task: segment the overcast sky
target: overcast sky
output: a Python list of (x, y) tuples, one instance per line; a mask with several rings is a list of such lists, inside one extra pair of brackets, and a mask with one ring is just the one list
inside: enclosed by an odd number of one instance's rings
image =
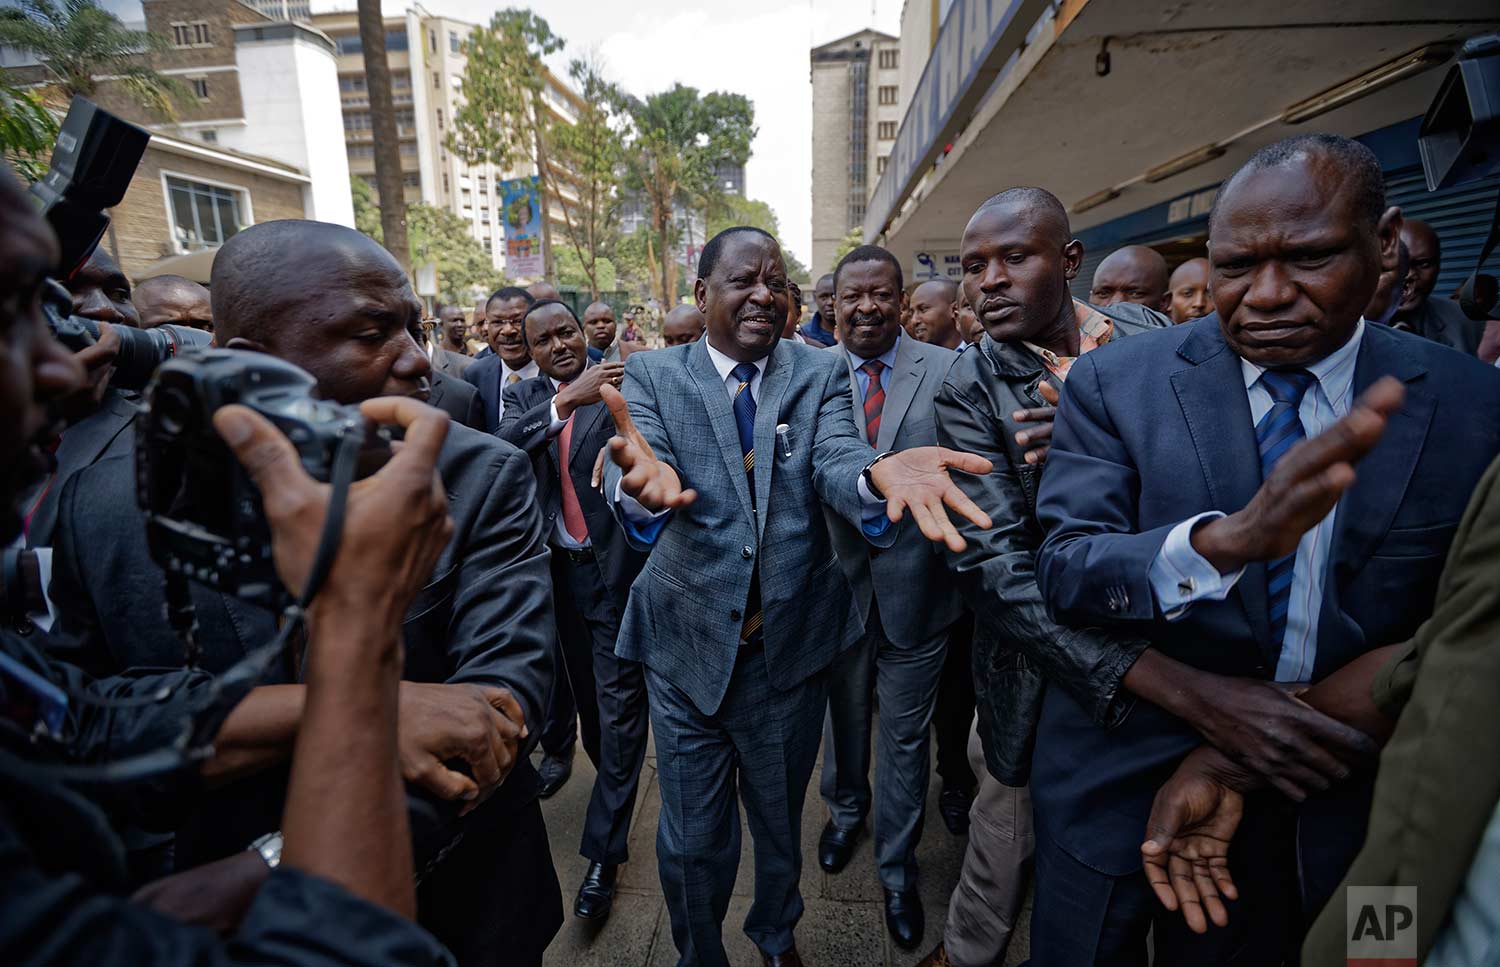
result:
[[(808, 49), (869, 26), (898, 34), (902, 0), (766, 0), (760, 3), (730, 4), (720, 0), (699, 4), (665, 0), (427, 0), (422, 5), (434, 14), (477, 23), (486, 23), (495, 11), (509, 5), (527, 6), (543, 15), (568, 45), (552, 65), (562, 74), (569, 58), (595, 50), (602, 58), (610, 77), (641, 97), (681, 82), (704, 91), (721, 90), (744, 94), (754, 102), (758, 132), (747, 169), (747, 195), (768, 202), (779, 217), (784, 243), (806, 264), (810, 257), (811, 98)], [(103, 5), (127, 20), (141, 20), (139, 0), (103, 0)], [(313, 0), (314, 12), (354, 8), (354, 0)], [(400, 15), (411, 3), (383, 0), (386, 15)]]

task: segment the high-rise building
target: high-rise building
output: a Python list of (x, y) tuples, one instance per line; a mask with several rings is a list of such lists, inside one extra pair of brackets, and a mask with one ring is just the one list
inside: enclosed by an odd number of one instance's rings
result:
[[(522, 160), (510, 171), (488, 164), (469, 166), (447, 149), (445, 142), (456, 109), (462, 104), (460, 89), (465, 67), (464, 42), (476, 25), (429, 14), (416, 6), (401, 17), (385, 18), (387, 58), (391, 73), (406, 200), (444, 208), (462, 217), (498, 268), (504, 268), (504, 242), (500, 180), (536, 175), (534, 153), (529, 144)], [(357, 12), (314, 14), (313, 23), (332, 38), (338, 53), (338, 82), (351, 175), (366, 178), (375, 189), (373, 133)], [(585, 104), (573, 90), (549, 71), (543, 100), (555, 117), (571, 123)], [(565, 215), (557, 197), (548, 196), (553, 248), (565, 246)], [(574, 201), (565, 171), (553, 165), (565, 204)]]
[(812, 169), (812, 271), (815, 276), (831, 270), (836, 247), (849, 231), (863, 224), (869, 194), (886, 165), (901, 116), (899, 39), (869, 28), (811, 49), (813, 134)]

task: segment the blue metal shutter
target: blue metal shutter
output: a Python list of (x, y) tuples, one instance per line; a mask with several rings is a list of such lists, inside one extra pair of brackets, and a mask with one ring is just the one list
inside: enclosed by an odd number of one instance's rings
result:
[[(1431, 225), (1440, 239), (1442, 260), (1440, 276), (1434, 290), (1434, 297), (1449, 298), (1474, 270), (1479, 251), (1488, 233), (1500, 187), (1500, 176), (1494, 176), (1472, 183), (1459, 185), (1429, 193), (1420, 166), (1385, 172), (1387, 204), (1401, 207), (1404, 217), (1422, 219)], [(1493, 256), (1489, 271), (1496, 272)]]

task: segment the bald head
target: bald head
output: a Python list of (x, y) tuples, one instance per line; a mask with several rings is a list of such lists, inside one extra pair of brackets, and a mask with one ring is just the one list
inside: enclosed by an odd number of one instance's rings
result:
[(561, 296), (558, 289), (547, 281), (543, 280), (533, 283), (527, 287), (526, 291), (532, 296), (535, 301), (554, 300), (560, 300)]
[(605, 302), (597, 301), (592, 303), (585, 309), (582, 320), (585, 335), (590, 345), (601, 351), (607, 350), (614, 342), (617, 332), (617, 322), (613, 309)]
[(1132, 245), (1113, 252), (1100, 263), (1095, 272), (1090, 292), (1090, 302), (1099, 306), (1108, 306), (1123, 302), (1133, 302), (1161, 312), (1166, 309), (1169, 275), (1166, 262), (1161, 254), (1146, 246)]
[(1396, 318), (1402, 319), (1412, 314), (1422, 307), (1434, 289), (1441, 270), (1441, 243), (1431, 225), (1419, 219), (1410, 219), (1403, 222), (1401, 232), (1401, 241), (1407, 249), (1409, 258), (1406, 285), (1397, 309)]
[(703, 313), (694, 305), (678, 305), (671, 309), (665, 316), (662, 329), (665, 345), (669, 347), (698, 341), (703, 335), (706, 325)]
[(998, 193), (985, 200), (971, 217), (971, 221), (988, 210), (997, 210), (1024, 217), (1032, 224), (1044, 230), (1049, 240), (1061, 246), (1071, 241), (1071, 230), (1066, 208), (1054, 194), (1042, 188), (1022, 186), (1008, 189)]
[(188, 326), (208, 331), (213, 331), (209, 289), (196, 282), (179, 275), (160, 275), (143, 280), (135, 288), (132, 299), (141, 319), (141, 327), (147, 329), (166, 324)]
[(287, 220), (264, 223), (242, 230), (225, 243), (215, 259), (211, 282), (212, 312), (219, 345), (260, 350), (294, 363), (315, 375), (322, 397), (353, 404), (378, 395), (424, 395), (430, 366), (413, 335), (419, 331), (423, 308), (400, 265), (380, 244), (352, 228), (314, 221)]
[(955, 305), (958, 295), (958, 285), (951, 279), (935, 279), (922, 282), (912, 292), (908, 303), (911, 313), (910, 333), (918, 340), (943, 346), (950, 349), (958, 349), (962, 344), (963, 338), (957, 329), (957, 315)]
[(1168, 312), (1174, 324), (1179, 324), (1207, 315), (1214, 310), (1208, 291), (1208, 283), (1210, 266), (1208, 260), (1200, 257), (1186, 261), (1173, 271), (1169, 281)]

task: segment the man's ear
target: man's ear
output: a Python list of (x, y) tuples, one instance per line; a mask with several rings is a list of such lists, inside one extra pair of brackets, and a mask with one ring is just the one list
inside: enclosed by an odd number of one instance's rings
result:
[(1382, 215), (1377, 225), (1377, 238), (1380, 250), (1380, 262), (1382, 272), (1393, 271), (1399, 267), (1399, 248), (1401, 232), (1404, 219), (1401, 209), (1396, 206), (1391, 206)]
[(695, 279), (693, 288), (695, 304), (699, 311), (706, 315), (707, 308), (706, 293), (706, 283), (704, 279), (700, 277)]
[(1084, 246), (1080, 240), (1073, 239), (1063, 248), (1062, 252), (1066, 279), (1071, 282), (1075, 279), (1080, 269), (1084, 254)]

